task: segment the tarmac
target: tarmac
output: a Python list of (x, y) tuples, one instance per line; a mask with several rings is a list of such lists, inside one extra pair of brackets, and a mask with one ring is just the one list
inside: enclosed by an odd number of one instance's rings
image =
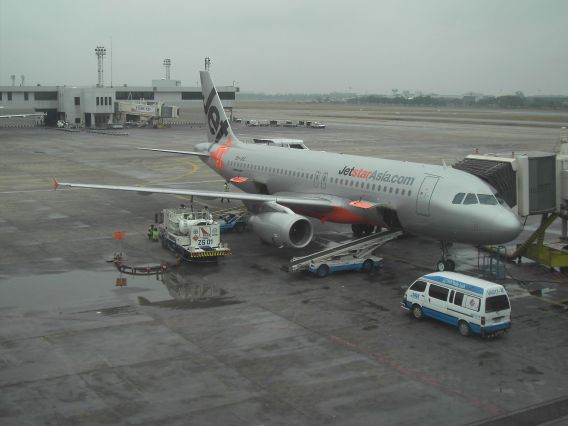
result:
[[(568, 276), (531, 262), (507, 263), (507, 279), (503, 281), (511, 298), (513, 327), (506, 335), (494, 339), (464, 338), (453, 328), (431, 320), (415, 321), (400, 306), (403, 291), (419, 276), (432, 271), (439, 256), (438, 242), (410, 236), (388, 243), (377, 253), (385, 259), (385, 267), (370, 274), (355, 272), (335, 273), (324, 279), (281, 270), (291, 257), (317, 250), (315, 243), (300, 252), (263, 245), (252, 232), (222, 234), (234, 253), (215, 264), (181, 264), (162, 276), (128, 276), (120, 273), (109, 260), (120, 251), (132, 265), (154, 265), (175, 260), (171, 254), (146, 238), (146, 231), (160, 209), (190, 204), (188, 198), (85, 189), (53, 190), (53, 176), (62, 181), (108, 184), (181, 187), (222, 190), (223, 180), (194, 157), (139, 151), (136, 147), (188, 150), (206, 138), (203, 127), (174, 127), (163, 129), (128, 129), (128, 136), (63, 132), (48, 128), (0, 129), (0, 423), (4, 425), (48, 424), (67, 425), (109, 424), (218, 425), (503, 425), (568, 424)], [(310, 118), (327, 123), (326, 129), (234, 126), (239, 137), (285, 137), (301, 139), (312, 149), (449, 165), (472, 152), (552, 151), (558, 142), (560, 127), (532, 124), (540, 115), (485, 121), (442, 111), (448, 119), (416, 119), (417, 111), (400, 111), (401, 120), (386, 114), (373, 118), (312, 107)], [(478, 265), (488, 253), (457, 243), (452, 250), (459, 272), (479, 276)], [(333, 242), (350, 237), (348, 227), (330, 224), (317, 226), (320, 236)], [(195, 199), (194, 209), (207, 205), (212, 212), (240, 205)], [(274, 118), (303, 117), (284, 109), (271, 111)], [(540, 218), (531, 218), (519, 240), (527, 237)], [(260, 108), (235, 112), (262, 119)], [(557, 242), (560, 229), (556, 225), (546, 239)], [(125, 241), (114, 240), (114, 231), (125, 231)], [(127, 286), (117, 287), (117, 278), (126, 278)]]

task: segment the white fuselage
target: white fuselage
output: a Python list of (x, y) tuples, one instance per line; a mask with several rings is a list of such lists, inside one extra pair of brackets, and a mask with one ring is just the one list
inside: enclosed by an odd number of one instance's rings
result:
[[(237, 185), (246, 192), (280, 195), (293, 194), (306, 194), (326, 196), (344, 207), (329, 210), (292, 208), (299, 213), (331, 222), (372, 224), (389, 227), (399, 225), (407, 232), (442, 240), (478, 244), (497, 244), (507, 242), (515, 238), (521, 230), (518, 217), (506, 206), (497, 203), (489, 204), (470, 204), (454, 203), (454, 197), (459, 193), (493, 196), (493, 191), (486, 183), (474, 176), (450, 167), (316, 151), (237, 143), (228, 145), (210, 144), (198, 144), (197, 150), (211, 152), (211, 157), (203, 160), (226, 180), (238, 176), (248, 178), (247, 182)], [(376, 208), (363, 209), (349, 205), (352, 200), (366, 201), (375, 204)]]

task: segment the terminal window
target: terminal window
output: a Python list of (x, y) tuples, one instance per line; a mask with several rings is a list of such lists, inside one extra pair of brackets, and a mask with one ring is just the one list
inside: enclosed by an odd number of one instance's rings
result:
[(12, 101), (12, 92), (7, 92), (7, 97), (8, 101)]
[(221, 100), (235, 100), (235, 92), (219, 92), (219, 96)]
[(55, 90), (55, 92), (39, 92), (39, 91), (34, 93), (35, 99), (36, 101), (39, 100), (43, 101), (56, 100), (58, 99), (58, 94)]
[(201, 92), (183, 92), (181, 93), (182, 97), (182, 100), (202, 100), (203, 98), (203, 96)]
[(80, 97), (74, 97), (74, 105), (79, 106), (80, 104)]
[(152, 92), (140, 91), (117, 91), (115, 95), (115, 99), (120, 100), (137, 100), (141, 99), (152, 100), (154, 99), (154, 93)]
[(24, 100), (27, 101), (29, 100), (29, 97), (28, 92), (24, 92)]

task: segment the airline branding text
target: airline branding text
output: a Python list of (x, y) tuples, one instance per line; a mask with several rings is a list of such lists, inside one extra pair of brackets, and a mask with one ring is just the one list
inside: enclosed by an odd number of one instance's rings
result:
[(215, 136), (215, 144), (224, 136), (228, 136), (228, 129), (229, 125), (227, 120), (220, 121), (220, 114), (218, 109), (215, 105), (211, 105), (217, 93), (214, 87), (210, 93), (204, 105), (204, 110), (207, 117), (207, 123), (210, 133)]
[(391, 174), (389, 171), (384, 172), (380, 172), (377, 170), (372, 171), (366, 169), (346, 166), (341, 170), (339, 170), (338, 174), (341, 175), (353, 177), (366, 180), (373, 180), (377, 182), (381, 182), (396, 183), (404, 185), (412, 185), (416, 179), (414, 177), (404, 176), (395, 174)]

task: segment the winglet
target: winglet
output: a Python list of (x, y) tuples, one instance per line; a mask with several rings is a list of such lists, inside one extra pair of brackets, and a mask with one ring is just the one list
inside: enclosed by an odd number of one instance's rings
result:
[(59, 182), (56, 177), (53, 178), (54, 182), (54, 190), (57, 190), (59, 186)]

